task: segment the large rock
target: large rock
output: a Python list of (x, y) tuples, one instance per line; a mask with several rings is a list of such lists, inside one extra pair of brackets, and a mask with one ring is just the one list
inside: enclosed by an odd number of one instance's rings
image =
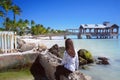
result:
[(21, 46), (19, 50), (21, 52), (22, 52), (26, 51), (31, 50), (36, 47), (36, 44), (34, 43), (28, 43), (21, 45)]
[(64, 47), (60, 47), (56, 44), (52, 46), (49, 50), (49, 52), (50, 52), (60, 58), (64, 57), (63, 56), (63, 55), (65, 48)]
[(65, 49), (65, 47), (59, 47), (59, 52), (60, 58), (63, 58), (64, 53)]
[(47, 46), (43, 44), (38, 44), (38, 51), (41, 52), (46, 50), (47, 48)]
[(79, 61), (79, 65), (83, 65), (87, 64), (87, 60), (83, 59), (82, 57), (78, 57)]
[(32, 52), (25, 52), (21, 53), (11, 53), (7, 54), (9, 53), (5, 54), (1, 54), (0, 57), (0, 73), (2, 71), (6, 71), (10, 69), (20, 69), (24, 67), (30, 67), (35, 60), (38, 55), (38, 53)]
[(18, 38), (17, 39), (17, 48), (20, 49), (23, 44), (27, 44), (26, 43), (25, 41)]
[(58, 57), (60, 57), (60, 55), (58, 53), (58, 45), (56, 44), (52, 46), (49, 50), (49, 52), (50, 52)]
[[(46, 74), (42, 74), (45, 78), (46, 75), (48, 79), (51, 80), (56, 80), (55, 74), (58, 70), (57, 69), (60, 64), (61, 60), (61, 58), (59, 58), (56, 56), (48, 52), (44, 53), (40, 53), (39, 56), (39, 62), (37, 63), (41, 63), (39, 64), (43, 67), (41, 68), (43, 72), (44, 73)], [(61, 80), (91, 80), (91, 77), (84, 74), (79, 71), (76, 71), (71, 73), (67, 76), (69, 77), (62, 76), (61, 74), (60, 79)], [(38, 73), (40, 74), (42, 73)], [(39, 78), (38, 80), (40, 80)]]
[(109, 59), (105, 57), (104, 57), (98, 57), (99, 60), (103, 60), (104, 61)]
[(93, 57), (91, 53), (85, 49), (80, 49), (78, 52), (79, 62), (81, 65), (84, 64), (93, 63), (94, 61)]
[(44, 68), (41, 64), (39, 60), (39, 56), (37, 56), (36, 60), (35, 60), (30, 69), (30, 71), (34, 78), (34, 80), (45, 80), (43, 79), (48, 80), (46, 76)]
[(107, 65), (111, 63), (108, 62), (108, 58), (104, 57), (98, 57), (98, 59), (96, 63), (99, 64)]
[(18, 38), (17, 39), (17, 45), (18, 43), (17, 47), (18, 51), (22, 52), (26, 51), (31, 50), (36, 47), (36, 44), (34, 43), (28, 43), (23, 40), (22, 40)]

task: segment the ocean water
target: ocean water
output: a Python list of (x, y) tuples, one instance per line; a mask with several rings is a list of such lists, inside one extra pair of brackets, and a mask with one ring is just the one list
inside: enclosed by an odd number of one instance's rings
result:
[(90, 51), (94, 57), (96, 56), (100, 56), (107, 57), (109, 59), (110, 65), (99, 65), (93, 64), (89, 65), (87, 70), (81, 70), (80, 68), (80, 71), (88, 75), (92, 76), (93, 80), (120, 80), (120, 39), (80, 39), (82, 40), (75, 39), (74, 41), (73, 39), (75, 47), (77, 50), (82, 49), (86, 49)]
[[(88, 69), (86, 70), (78, 69), (82, 72), (86, 74), (91, 76), (92, 78), (92, 80), (120, 80), (120, 39), (76, 39), (72, 37), (73, 43), (74, 41), (74, 46), (77, 51), (80, 49), (86, 49), (90, 51), (94, 57), (102, 56), (103, 57), (107, 57), (109, 59), (110, 65), (102, 65), (92, 64), (88, 65)], [(42, 43), (44, 42), (44, 44), (50, 47), (54, 44), (58, 44), (60, 46), (64, 46), (64, 41), (63, 39), (61, 40), (48, 40), (50, 41), (46, 40), (45, 42), (45, 40), (42, 42), (43, 41), (39, 41)]]

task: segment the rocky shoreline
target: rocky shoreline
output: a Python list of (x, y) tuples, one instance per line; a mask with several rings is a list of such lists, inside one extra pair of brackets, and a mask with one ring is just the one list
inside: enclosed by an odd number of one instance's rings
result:
[[(19, 54), (15, 54), (0, 56), (0, 61), (1, 59), (0, 63), (1, 67), (0, 68), (1, 72), (2, 70), (6, 70), (7, 72), (7, 70), (12, 68), (13, 69), (17, 68), (21, 66), (22, 67), (29, 63), (31, 64), (31, 66), (30, 70), (33, 75), (35, 79), (35, 80), (39, 80), (38, 79), (42, 80), (43, 77), (47, 77), (50, 80), (55, 80), (55, 78), (54, 73), (56, 72), (56, 68), (59, 64), (60, 66), (61, 58), (59, 58), (52, 54), (46, 50), (47, 51), (43, 51), (38, 53), (39, 52), (35, 53), (30, 53), (26, 52)], [(91, 77), (77, 71), (72, 73), (69, 76), (70, 79), (67, 78), (63, 76), (61, 77), (62, 79), (60, 80), (91, 80)], [(37, 79), (36, 78), (37, 76)]]
[[(63, 52), (64, 52), (64, 47), (60, 47), (57, 44), (54, 45), (51, 48), (47, 48), (47, 46), (44, 45), (44, 44), (38, 44), (36, 45), (35, 43), (30, 43), (20, 39), (17, 40), (17, 43), (18, 43), (18, 50), (17, 50), (17, 53), (7, 53), (7, 54), (0, 54), (0, 71), (4, 71), (13, 68), (24, 67), (24, 66), (29, 65), (30, 67), (32, 67), (34, 63), (36, 66), (35, 67), (37, 67), (35, 70), (33, 69), (33, 73), (31, 72), (35, 78), (35, 75), (43, 75), (43, 73), (45, 73), (44, 76), (47, 76), (49, 80), (55, 80), (54, 74), (56, 70), (56, 67), (59, 66), (63, 55)], [(85, 67), (82, 67), (87, 64), (90, 64), (90, 63), (103, 64), (105, 65), (109, 64), (109, 62), (108, 61), (109, 59), (106, 58), (106, 57), (98, 57), (98, 59), (96, 59), (92, 56), (92, 54), (88, 51), (84, 49), (81, 49), (78, 51), (78, 56), (79, 56), (79, 64), (80, 64), (80, 68), (85, 69)], [(88, 76), (80, 72), (80, 71), (76, 71), (72, 73), (71, 76), (72, 76), (70, 80), (92, 80), (92, 78), (90, 76)], [(69, 80), (69, 79), (66, 79), (64, 76), (63, 79), (60, 80)], [(39, 72), (41, 72), (43, 69), (47, 71), (43, 71), (42, 73), (39, 73)], [(36, 60), (39, 57), (39, 60), (37, 61), (37, 63), (36, 63)], [(41, 67), (41, 70), (39, 70), (39, 67)], [(34, 72), (34, 71), (39, 71), (39, 72)], [(39, 74), (34, 74), (34, 73), (39, 73)], [(38, 63), (40, 66), (38, 67)], [(48, 66), (52, 66), (48, 68)], [(77, 76), (79, 76), (78, 78)], [(38, 77), (41, 78), (41, 77)]]

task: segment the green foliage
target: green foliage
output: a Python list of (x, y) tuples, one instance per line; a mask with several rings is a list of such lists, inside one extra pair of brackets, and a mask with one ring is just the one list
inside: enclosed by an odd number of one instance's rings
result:
[(0, 17), (3, 17), (4, 16), (4, 12), (2, 11), (0, 11)]
[(29, 23), (29, 21), (27, 19), (23, 21), (24, 20), (20, 19), (19, 20), (17, 23), (17, 27), (18, 31), (17, 31), (19, 35), (23, 35), (25, 33), (25, 29), (26, 30)]
[(34, 20), (31, 20), (31, 26), (34, 26), (35, 24)]
[(21, 10), (20, 7), (16, 6), (18, 5), (13, 5), (12, 8), (13, 13), (14, 23), (16, 22), (16, 15), (20, 15)]
[(47, 33), (47, 29), (42, 25), (38, 24), (39, 25), (32, 26), (31, 30), (32, 32), (32, 34), (37, 35), (42, 34), (46, 34)]
[(0, 31), (4, 31), (5, 29), (4, 28), (0, 28)]
[(13, 5), (12, 0), (5, 0), (1, 2), (0, 5), (4, 10), (6, 13), (7, 14), (9, 10), (13, 9), (12, 8), (12, 3)]
[(12, 1), (10, 0), (5, 0), (0, 3), (0, 7), (2, 8), (2, 12), (5, 14), (2, 14), (2, 16), (4, 19), (5, 20), (4, 23), (6, 30), (8, 29), (8, 25), (6, 28), (7, 23), (5, 22), (7, 22), (6, 19), (7, 21), (8, 11), (10, 11), (12, 8)]
[(13, 25), (13, 21), (11, 20), (7, 17), (6, 20), (7, 21), (2, 24), (6, 26), (6, 28), (4, 29), (9, 30), (11, 29)]
[[(0, 15), (4, 20), (3, 24), (4, 24), (6, 30), (10, 30), (12, 28), (14, 28), (10, 26), (12, 26), (16, 27), (16, 25), (15, 21), (16, 23), (15, 16), (20, 14), (21, 10), (17, 5), (13, 4), (13, 1), (11, 0), (3, 0), (1, 1), (0, 2), (0, 6), (2, 9), (0, 11)], [(9, 18), (8, 13), (10, 11), (14, 12), (13, 13), (13, 16), (14, 20), (10, 20), (10, 18), (7, 22), (7, 18)]]
[(32, 26), (31, 30), (33, 35), (39, 35), (43, 34), (41, 35), (46, 34), (55, 34), (64, 33), (64, 31), (62, 30), (56, 30), (52, 29), (49, 27), (47, 27), (47, 28), (40, 24), (35, 24), (37, 25)]
[(29, 21), (27, 19), (23, 22), (25, 22), (25, 24), (29, 24)]

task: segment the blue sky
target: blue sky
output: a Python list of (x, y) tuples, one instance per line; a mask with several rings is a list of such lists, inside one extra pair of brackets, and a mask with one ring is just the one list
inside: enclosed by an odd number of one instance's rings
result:
[[(46, 27), (50, 27), (56, 29), (61, 29), (63, 30), (69, 28), (79, 28), (80, 24), (101, 24), (105, 21), (108, 21), (112, 23), (112, 24), (114, 23), (120, 25), (120, 0), (13, 0), (13, 2), (19, 6), (22, 10), (22, 12), (20, 16), (17, 16), (17, 18), (27, 19), (29, 20), (33, 20), (38, 24), (42, 24)], [(10, 13), (9, 16), (10, 14), (12, 18), (12, 16)]]

